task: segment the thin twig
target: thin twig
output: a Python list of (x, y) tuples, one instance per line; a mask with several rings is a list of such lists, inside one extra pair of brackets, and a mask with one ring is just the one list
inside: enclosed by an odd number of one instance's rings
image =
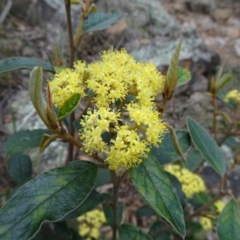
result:
[(19, 124), (16, 130), (18, 131), (22, 129), (23, 127), (29, 120), (36, 112), (35, 108), (33, 108), (23, 119), (21, 122), (21, 124)]
[(220, 147), (223, 143), (224, 143), (226, 139), (232, 135), (232, 130), (234, 127), (234, 123), (232, 123), (229, 128), (227, 132), (224, 137), (220, 139), (217, 143)]
[(6, 5), (0, 16), (0, 26), (2, 24), (10, 10), (12, 6), (12, 0), (8, 0)]
[(222, 191), (224, 190), (224, 186), (225, 182), (228, 178), (228, 176), (229, 178), (232, 173), (233, 173), (235, 166), (234, 164), (223, 177), (221, 177), (219, 184), (219, 190)]
[(119, 185), (116, 174), (114, 171), (111, 171), (111, 173), (113, 184), (113, 222), (112, 229), (113, 231), (112, 240), (117, 240), (118, 223), (118, 195)]
[[(75, 51), (74, 44), (72, 27), (71, 14), (71, 4), (70, 0), (65, 0), (65, 6), (67, 21), (68, 30), (69, 44), (69, 67), (72, 68), (73, 68), (74, 58)], [(75, 120), (75, 116), (73, 111), (70, 115), (69, 131), (70, 135), (74, 138), (74, 130), (73, 121)], [(73, 159), (73, 146), (70, 142), (69, 144), (68, 155), (68, 162), (71, 162)]]
[(193, 213), (185, 217), (185, 221), (192, 219), (194, 217), (199, 215), (209, 207), (223, 196), (225, 195), (229, 195), (229, 193), (225, 192), (219, 192), (219, 194), (217, 195), (211, 200), (207, 203), (201, 207), (196, 211)]
[[(74, 110), (70, 115), (69, 120), (70, 118), (69, 127), (69, 132), (70, 134), (74, 139), (75, 135), (74, 137), (75, 132), (74, 128), (73, 123), (75, 119), (75, 117)], [(74, 155), (73, 153), (74, 147), (72, 144), (69, 144), (68, 153), (68, 162), (69, 162), (73, 161)]]
[(204, 159), (202, 160), (201, 161), (198, 165), (193, 172), (194, 173), (199, 173), (201, 170), (204, 163)]
[(69, 63), (69, 67), (71, 68), (73, 67), (74, 59), (75, 50), (74, 46), (73, 33), (72, 27), (71, 14), (71, 4), (70, 0), (65, 0), (65, 6), (67, 21), (68, 30), (69, 44), (69, 58), (70, 56)]
[(216, 120), (217, 114), (217, 98), (215, 90), (212, 94), (212, 98), (213, 112), (213, 131), (215, 139), (217, 139), (217, 118)]
[(123, 183), (123, 181), (126, 177), (128, 175), (128, 171), (125, 171), (122, 175), (118, 181), (118, 183), (119, 185), (122, 181)]

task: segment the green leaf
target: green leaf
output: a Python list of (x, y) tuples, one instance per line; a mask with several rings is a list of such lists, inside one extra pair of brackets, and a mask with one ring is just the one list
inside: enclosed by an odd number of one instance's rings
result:
[[(186, 224), (186, 229), (190, 229), (192, 230), (188, 232), (188, 238), (187, 236), (186, 240), (201, 240), (206, 239), (206, 233), (207, 232), (203, 231), (202, 225), (198, 222), (191, 221), (187, 221)], [(210, 233), (211, 235), (211, 232)]]
[(187, 70), (183, 68), (179, 67), (177, 69), (177, 74), (178, 78), (177, 83), (177, 87), (187, 83), (190, 79), (191, 81), (191, 73)]
[(81, 236), (79, 234), (75, 229), (70, 228), (70, 230), (72, 234), (72, 240), (83, 240), (85, 239)]
[(98, 171), (97, 177), (95, 185), (95, 188), (111, 182), (112, 178), (111, 180), (111, 175), (109, 169), (103, 169), (99, 168)]
[(223, 69), (223, 67), (225, 66), (221, 65), (217, 72), (215, 77), (217, 82), (218, 81), (219, 81), (222, 75)]
[(106, 193), (103, 193), (102, 196), (105, 202), (109, 204), (112, 204), (113, 200), (113, 197), (110, 195)]
[(34, 236), (33, 240), (73, 240), (72, 237), (72, 233), (65, 221), (60, 221), (62, 222), (50, 223), (46, 223), (41, 226), (41, 228), (38, 233)]
[(46, 111), (47, 105), (44, 97), (42, 91), (43, 76), (43, 72), (41, 67), (34, 67), (30, 74), (29, 78), (28, 87), (31, 101), (38, 114), (46, 126), (50, 125), (49, 124), (49, 122)]
[(10, 156), (7, 163), (8, 167), (8, 171), (14, 180), (20, 185), (31, 179), (32, 171), (32, 163), (30, 157), (27, 155), (22, 154), (18, 153), (16, 155), (16, 153), (11, 155)]
[(0, 239), (3, 240), (7, 239), (12, 240), (20, 239), (23, 240), (31, 238), (38, 230), (43, 222), (50, 221), (58, 221), (71, 211), (78, 207), (90, 193), (94, 185), (97, 172), (97, 166), (91, 162), (81, 161), (74, 161), (64, 167), (51, 170), (38, 176), (21, 187), (17, 192), (6, 204), (0, 211)]
[(171, 239), (171, 234), (172, 234), (170, 230), (162, 231), (164, 230), (164, 226), (162, 222), (158, 221), (154, 222), (149, 231), (149, 235), (153, 237), (154, 240), (167, 240)]
[(238, 140), (234, 137), (229, 137), (224, 141), (224, 145), (225, 144), (231, 148), (233, 148), (234, 149), (239, 147), (239, 141), (236, 141)]
[(80, 119), (78, 118), (73, 121), (73, 125), (76, 131), (78, 132), (84, 127), (80, 124), (81, 118)]
[(184, 164), (185, 168), (186, 168), (193, 172), (193, 171), (197, 170), (196, 169), (199, 165), (203, 159), (202, 155), (201, 154), (198, 150), (194, 148), (195, 149), (191, 149), (191, 150), (188, 154), (186, 160), (186, 162)]
[(207, 193), (203, 192), (198, 192), (200, 193), (195, 193), (189, 200), (188, 198), (189, 204), (190, 202), (196, 211), (198, 209), (207, 203), (211, 200), (210, 196)]
[(102, 195), (97, 192), (98, 191), (93, 190), (80, 206), (77, 208), (72, 212), (67, 215), (64, 219), (67, 219), (76, 218), (84, 214), (89, 211), (93, 210), (95, 208), (101, 203), (102, 203), (103, 199)]
[(128, 224), (124, 224), (119, 227), (119, 239), (122, 240), (128, 240), (126, 239), (133, 240), (151, 240), (151, 238), (148, 234), (143, 232), (143, 231), (135, 226)]
[(240, 214), (239, 210), (238, 205), (235, 199), (233, 199), (229, 201), (229, 202), (224, 208), (219, 217), (217, 225), (217, 231), (219, 239), (220, 240), (240, 240)]
[[(107, 222), (108, 225), (113, 226), (113, 206), (113, 200), (111, 195), (107, 194), (103, 194), (104, 202), (102, 203), (103, 209)], [(118, 203), (118, 221), (117, 220), (118, 225), (120, 225), (122, 221), (122, 219), (123, 211), (124, 207), (122, 203)]]
[(64, 102), (64, 103), (60, 108), (58, 112), (58, 120), (62, 120), (65, 117), (72, 113), (74, 110), (78, 105), (80, 98), (80, 94), (76, 93), (77, 94), (73, 94), (69, 99)]
[(106, 143), (106, 144), (110, 144), (111, 142), (111, 136), (110, 132), (105, 132), (101, 134), (102, 141)]
[(142, 163), (137, 166), (132, 168), (129, 170), (132, 181), (137, 190), (143, 198), (155, 211), (169, 222), (177, 231), (182, 237), (185, 236), (185, 227), (183, 211), (175, 190), (167, 176), (160, 166), (157, 161), (153, 156), (149, 155), (148, 157), (144, 159)]
[(173, 175), (168, 172), (165, 172), (167, 176), (171, 182), (171, 183), (176, 190), (177, 195), (179, 200), (183, 205), (185, 202), (186, 197), (184, 192), (183, 192), (181, 184), (177, 178)]
[(180, 157), (181, 155), (182, 160), (186, 161), (186, 158), (183, 152), (179, 142), (174, 128), (170, 126), (167, 128), (169, 129), (172, 142), (173, 145), (176, 151), (179, 155)]
[(49, 133), (49, 131), (44, 129), (37, 129), (35, 130), (26, 130), (20, 131), (9, 137), (7, 141), (4, 146), (4, 152), (7, 154), (20, 152), (28, 150), (34, 148), (38, 147), (43, 137), (43, 135)]
[(174, 52), (172, 57), (171, 60), (167, 73), (166, 78), (166, 84), (169, 96), (168, 97), (170, 98), (177, 84), (178, 78), (177, 68), (178, 68), (179, 55), (180, 55), (182, 41), (180, 41), (176, 48), (175, 52)]
[(187, 122), (188, 129), (191, 137), (191, 138), (194, 143), (196, 147), (200, 152), (205, 160), (209, 163), (218, 174), (222, 176), (225, 174), (226, 170), (226, 165), (225, 160), (221, 151), (219, 147), (215, 141), (212, 137), (202, 126), (192, 119), (188, 117)]
[(112, 25), (120, 21), (123, 17), (123, 15), (115, 12), (104, 13), (102, 12), (97, 12), (89, 15), (87, 19), (84, 21), (83, 32), (87, 33), (90, 32), (98, 31), (103, 30), (108, 28)]
[[(165, 134), (163, 139), (161, 143), (159, 143), (158, 147), (153, 146), (150, 150), (150, 154), (154, 156), (158, 161), (161, 165), (169, 163), (179, 158), (180, 157), (178, 153), (176, 151), (174, 147), (171, 139), (171, 135), (168, 133), (166, 134)], [(183, 152), (186, 153), (191, 146), (191, 140), (189, 135), (187, 131), (185, 131), (181, 130), (176, 132), (177, 138), (179, 142)]]
[(231, 82), (233, 81), (233, 76), (230, 74), (227, 73), (225, 74), (220, 78), (219, 79), (217, 82), (217, 88), (216, 90), (218, 91), (225, 87), (227, 85)]
[(41, 154), (49, 145), (50, 145), (53, 140), (53, 138), (51, 138), (51, 136), (47, 134), (44, 134), (40, 143), (39, 144), (39, 150)]
[(53, 66), (49, 63), (40, 61), (40, 60), (34, 58), (22, 57), (12, 57), (0, 61), (0, 73), (2, 73), (16, 70), (23, 69), (28, 69), (32, 70), (34, 67), (39, 66), (45, 71), (48, 71), (54, 73), (54, 66)]
[(156, 211), (152, 209), (149, 205), (145, 205), (137, 209), (136, 214), (137, 217), (149, 217), (156, 216)]

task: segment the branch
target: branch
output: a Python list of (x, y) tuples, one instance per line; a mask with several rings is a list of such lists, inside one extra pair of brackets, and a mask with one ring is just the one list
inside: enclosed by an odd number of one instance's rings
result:
[[(75, 47), (74, 49), (73, 34), (72, 28), (71, 13), (71, 4), (70, 0), (65, 0), (65, 6), (67, 21), (68, 30), (69, 42), (69, 58), (70, 56), (69, 63), (69, 67), (72, 68), (73, 68), (74, 59)], [(74, 138), (74, 130), (73, 121), (75, 120), (75, 116), (74, 113), (75, 112), (71, 113), (70, 118), (69, 131), (70, 135)], [(68, 152), (68, 162), (71, 162), (73, 159), (74, 158), (73, 153), (73, 146), (70, 142)]]

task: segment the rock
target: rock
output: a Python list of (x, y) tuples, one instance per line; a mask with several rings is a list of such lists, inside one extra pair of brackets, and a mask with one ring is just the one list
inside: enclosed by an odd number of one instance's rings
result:
[(217, 9), (213, 11), (211, 15), (214, 20), (218, 22), (222, 22), (227, 21), (230, 16), (231, 16), (232, 12), (232, 10), (230, 9)]
[(119, 22), (113, 25), (113, 26), (106, 30), (108, 32), (106, 33), (113, 34), (118, 34), (122, 32), (123, 32), (123, 31), (128, 29), (128, 26), (125, 20), (123, 20)]
[(35, 52), (33, 48), (28, 46), (25, 46), (22, 51), (22, 55), (25, 56), (29, 56), (30, 57), (35, 55)]
[(240, 57), (240, 39), (237, 39), (234, 44), (234, 48), (237, 56)]
[(227, 22), (227, 24), (238, 28), (240, 29), (240, 19), (234, 18), (235, 17), (230, 17)]
[[(164, 66), (168, 66), (170, 62), (173, 53), (180, 39), (161, 38), (153, 40), (148, 44), (141, 46), (138, 42), (134, 42), (128, 49), (130, 50), (132, 55), (137, 59), (143, 61), (149, 62), (153, 62), (158, 67)], [(178, 60), (183, 61), (191, 58), (193, 62), (198, 62), (201, 60), (210, 63), (214, 54), (213, 52), (206, 48), (206, 47), (201, 39), (195, 36), (191, 36), (183, 38), (180, 56)], [(131, 47), (136, 46), (133, 48)]]
[(227, 27), (226, 30), (226, 35), (231, 38), (238, 38), (240, 35), (240, 29), (239, 29), (235, 27)]
[(213, 12), (216, 8), (216, 1), (214, 0), (188, 0), (185, 2), (187, 6), (191, 11), (196, 12), (205, 13), (209, 13)]
[[(159, 67), (164, 66), (168, 66), (170, 62), (173, 53), (179, 41), (178, 39), (160, 38), (161, 39), (152, 40), (149, 44), (141, 46), (138, 42), (139, 41), (134, 42), (129, 49), (131, 53), (136, 59), (141, 61), (152, 62), (157, 66)], [(180, 59), (183, 60), (191, 58), (193, 53), (192, 54), (192, 49), (199, 44), (198, 40), (192, 42), (185, 39), (182, 44)], [(133, 48), (131, 47), (136, 46)]]
[(184, 13), (185, 11), (185, 7), (182, 3), (178, 2), (177, 2), (173, 4), (173, 10), (178, 13)]
[(191, 85), (191, 89), (189, 89), (193, 92), (197, 92), (201, 93), (199, 92), (206, 93), (204, 92), (208, 91), (209, 85), (209, 80), (204, 76), (195, 74), (195, 77), (194, 75), (192, 81)]
[(160, 35), (162, 36), (171, 34), (172, 32), (176, 32), (179, 28), (173, 17), (169, 15), (160, 2), (156, 0), (147, 1), (141, 0), (124, 0), (120, 1), (116, 0), (110, 1), (103, 1), (102, 5), (105, 9), (105, 11), (109, 11), (109, 9), (121, 9), (121, 11), (127, 13), (125, 18), (130, 28), (136, 28), (143, 32), (143, 29), (148, 33), (152, 35)]

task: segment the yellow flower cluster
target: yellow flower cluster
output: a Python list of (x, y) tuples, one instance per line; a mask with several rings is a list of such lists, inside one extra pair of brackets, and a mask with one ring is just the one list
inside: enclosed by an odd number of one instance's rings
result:
[[(149, 149), (149, 145), (155, 145), (161, 141), (162, 136), (167, 129), (161, 121), (158, 111), (154, 110), (153, 99), (163, 88), (164, 78), (152, 64), (139, 63), (134, 60), (132, 56), (128, 55), (125, 50), (117, 52), (110, 51), (104, 52), (100, 61), (90, 64), (88, 68), (89, 77), (86, 81), (88, 88), (92, 90), (94, 94), (94, 101), (98, 109), (87, 114), (81, 122), (83, 129), (81, 138), (85, 147), (86, 151), (92, 153), (96, 151), (107, 154), (106, 162), (111, 170), (127, 169), (139, 163)], [(128, 117), (128, 121), (123, 121), (119, 111), (108, 108), (118, 100), (124, 102), (129, 94), (135, 96), (135, 101), (124, 105), (124, 110)], [(102, 140), (102, 134), (108, 132), (112, 138), (109, 146)], [(94, 118), (95, 125), (91, 124)]]
[(100, 229), (102, 225), (107, 221), (103, 212), (97, 209), (94, 210), (90, 211), (83, 215), (77, 218), (77, 221), (80, 223), (79, 228), (79, 232), (80, 236), (84, 237), (85, 240), (99, 239), (100, 233)]
[[(166, 130), (166, 128), (162, 121), (153, 101), (157, 95), (163, 90), (165, 79), (152, 63), (142, 63), (138, 62), (124, 50), (119, 51), (104, 51), (101, 56), (100, 60), (87, 65), (81, 62), (75, 63), (73, 70), (67, 69), (57, 74), (49, 84), (52, 96), (52, 101), (58, 108), (73, 94), (77, 92), (84, 96), (90, 90), (91, 94), (90, 99), (94, 105), (94, 109), (88, 111), (81, 121), (82, 129), (80, 132), (80, 139), (83, 141), (84, 149), (87, 153), (103, 153), (106, 157), (106, 162), (111, 170), (127, 169), (139, 163), (149, 149), (149, 145), (156, 145), (161, 142), (162, 137)], [(109, 134), (111, 140), (107, 144), (103, 138), (103, 134)], [(132, 101), (130, 102), (126, 99), (130, 94)]]
[(231, 100), (237, 103), (240, 103), (240, 92), (238, 90), (234, 89), (227, 93), (227, 95), (226, 95), (224, 100), (227, 102)]
[(185, 194), (187, 198), (191, 198), (194, 194), (207, 190), (206, 189), (203, 179), (196, 174), (192, 172), (185, 168), (183, 168), (179, 165), (175, 164), (170, 164), (165, 167), (165, 170), (173, 175), (178, 179), (182, 186), (182, 189)]

